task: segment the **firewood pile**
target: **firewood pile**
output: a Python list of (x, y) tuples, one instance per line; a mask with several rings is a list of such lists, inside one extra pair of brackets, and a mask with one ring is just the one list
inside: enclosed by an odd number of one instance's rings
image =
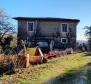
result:
[(3, 73), (10, 73), (15, 72), (15, 68), (25, 68), (29, 66), (30, 64), (34, 64), (32, 65), (37, 64), (46, 63), (47, 62), (49, 58), (54, 58), (62, 56), (66, 56), (68, 54), (72, 54), (73, 53), (73, 49), (72, 48), (68, 48), (64, 50), (59, 51), (57, 50), (49, 51), (49, 53), (45, 54), (42, 53), (41, 49), (37, 48), (35, 48), (35, 50), (34, 55), (29, 54), (31, 53), (30, 50), (28, 54), (26, 51), (26, 53), (23, 51), (22, 50), (19, 54), (15, 55), (7, 55), (1, 54), (0, 57), (0, 74)]
[(50, 53), (46, 54), (47, 58), (58, 57), (62, 56), (66, 56), (68, 54), (72, 54), (73, 53), (73, 49), (71, 48), (67, 48), (67, 49), (59, 51), (57, 50), (50, 51), (48, 52)]
[[(40, 63), (46, 63), (49, 58), (55, 58), (55, 57), (66, 56), (67, 54), (72, 54), (73, 53), (73, 49), (72, 48), (67, 48), (68, 49), (62, 50), (63, 51), (53, 50), (53, 51), (49, 51), (49, 53), (47, 54), (43, 54), (41, 50), (37, 48), (35, 51), (35, 55), (33, 56), (31, 54), (29, 55), (29, 62), (30, 64), (40, 64)], [(30, 53), (31, 53), (31, 52)]]

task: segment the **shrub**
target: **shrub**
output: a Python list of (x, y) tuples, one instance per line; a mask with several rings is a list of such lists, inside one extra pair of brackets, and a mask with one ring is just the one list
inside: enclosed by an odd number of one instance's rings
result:
[(16, 57), (14, 56), (8, 56), (10, 55), (7, 56), (3, 54), (4, 55), (0, 55), (0, 74), (2, 74), (3, 76), (4, 73), (9, 74), (11, 74), (15, 72), (16, 59)]

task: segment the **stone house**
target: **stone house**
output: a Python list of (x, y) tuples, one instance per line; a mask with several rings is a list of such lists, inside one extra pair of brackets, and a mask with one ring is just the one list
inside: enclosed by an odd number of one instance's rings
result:
[(40, 45), (41, 47), (46, 46), (48, 46), (51, 50), (54, 49), (64, 49), (68, 47), (73, 47), (71, 48), (76, 49), (76, 42), (77, 26), (80, 21), (81, 20), (75, 19), (71, 19), (59, 18), (45, 17), (47, 18), (37, 17), (15, 17), (14, 19), (18, 21), (18, 32), (17, 36), (19, 40), (20, 39), (26, 41), (28, 47), (32, 47), (34, 44), (35, 46)]

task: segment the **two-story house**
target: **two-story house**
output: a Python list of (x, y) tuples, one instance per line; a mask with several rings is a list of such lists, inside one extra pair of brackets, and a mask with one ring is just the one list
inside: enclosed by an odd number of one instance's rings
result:
[(45, 45), (45, 43), (49, 43), (48, 44), (51, 49), (56, 48), (64, 49), (68, 47), (72, 47), (72, 48), (76, 49), (76, 42), (77, 24), (78, 24), (80, 20), (76, 19), (72, 19), (58, 18), (53, 18), (49, 17), (47, 18), (31, 17), (15, 17), (14, 20), (15, 18), (18, 22), (18, 36), (17, 34), (18, 39), (25, 40), (27, 41), (28, 47), (30, 47), (34, 44), (37, 45), (35, 44), (42, 43), (40, 44)]

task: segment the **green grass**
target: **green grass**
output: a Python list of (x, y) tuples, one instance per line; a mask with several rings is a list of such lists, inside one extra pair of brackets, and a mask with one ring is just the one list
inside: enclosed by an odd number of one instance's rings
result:
[[(10, 79), (14, 82), (12, 83), (23, 84), (40, 84), (44, 81), (54, 77), (57, 76), (62, 76), (60, 77), (65, 78), (73, 76), (76, 72), (81, 70), (83, 66), (87, 64), (88, 62), (89, 64), (89, 60), (87, 59), (91, 58), (90, 56), (85, 56), (85, 53), (76, 53), (74, 54), (68, 55), (63, 57), (53, 58), (55, 59), (48, 60), (48, 63), (34, 66), (30, 65), (30, 67), (25, 69), (19, 70), (19, 72), (15, 73), (17, 74), (12, 75), (12, 79)], [(8, 78), (5, 80), (9, 80), (9, 76)]]
[(85, 54), (80, 53), (82, 54), (76, 54), (63, 57), (59, 58), (58, 59), (55, 63), (49, 63), (50, 67), (46, 68), (41, 74), (38, 79), (39, 79), (40, 82), (43, 80), (49, 79), (50, 77), (54, 77), (60, 74), (64, 76), (66, 73), (66, 75), (70, 73), (70, 74), (77, 70), (80, 70), (84, 65), (88, 63), (88, 60), (86, 56), (83, 55)]

